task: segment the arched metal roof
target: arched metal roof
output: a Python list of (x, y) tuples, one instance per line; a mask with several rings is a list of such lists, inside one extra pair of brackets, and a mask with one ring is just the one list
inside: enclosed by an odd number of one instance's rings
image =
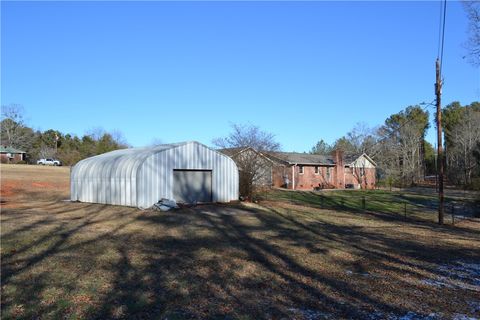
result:
[[(91, 157), (80, 161), (71, 170), (71, 199), (80, 201), (106, 203), (144, 207), (152, 204), (159, 200), (155, 189), (161, 189), (162, 196), (169, 198), (170, 190), (166, 185), (172, 184), (169, 173), (173, 168), (188, 169), (212, 169), (216, 167), (216, 175), (223, 175), (229, 177), (216, 177), (215, 201), (229, 201), (238, 198), (238, 170), (233, 160), (227, 156), (194, 141), (168, 144), (151, 147), (122, 149)], [(232, 187), (232, 183), (237, 185)]]

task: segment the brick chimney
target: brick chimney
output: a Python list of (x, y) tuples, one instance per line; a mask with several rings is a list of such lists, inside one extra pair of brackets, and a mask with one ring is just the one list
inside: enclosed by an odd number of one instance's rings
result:
[(332, 156), (335, 163), (334, 176), (334, 183), (335, 187), (341, 189), (345, 188), (345, 170), (343, 157), (344, 153), (342, 149), (336, 149), (332, 151)]

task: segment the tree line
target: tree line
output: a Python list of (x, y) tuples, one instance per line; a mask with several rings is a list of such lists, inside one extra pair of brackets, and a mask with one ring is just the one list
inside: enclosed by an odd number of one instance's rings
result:
[[(313, 154), (330, 154), (333, 149), (343, 150), (347, 154), (368, 154), (377, 164), (377, 179), (387, 185), (410, 186), (436, 175), (436, 148), (424, 138), (430, 125), (430, 115), (426, 108), (416, 104), (390, 116), (381, 125), (373, 128), (361, 123), (356, 125), (353, 129), (330, 145), (322, 139), (309, 151)], [(58, 158), (64, 165), (72, 165), (84, 158), (114, 150), (129, 147), (120, 131), (108, 132), (100, 128), (92, 130), (81, 137), (50, 129), (45, 131), (35, 130), (26, 125), (23, 107), (19, 105), (2, 106), (1, 135), (1, 143), (27, 152), (26, 163), (35, 163), (38, 158)], [(447, 177), (450, 183), (469, 187), (480, 188), (480, 103), (476, 102), (463, 106), (458, 102), (454, 102), (444, 107), (442, 112), (445, 141), (445, 164)], [(244, 126), (236, 124), (232, 126), (233, 131), (228, 137), (216, 139), (212, 142), (219, 148), (249, 146), (257, 150), (280, 150), (280, 144), (276, 142), (273, 134), (261, 130), (255, 126)]]
[[(399, 112), (388, 117), (383, 124), (375, 128), (371, 128), (364, 124), (358, 124), (344, 136), (338, 139), (331, 145), (321, 140), (311, 149), (309, 153), (328, 154), (334, 149), (340, 149), (349, 154), (357, 154), (366, 153), (376, 161), (378, 165), (377, 172), (379, 181), (391, 185), (407, 186), (416, 184), (436, 174), (436, 147), (424, 139), (430, 126), (429, 113), (423, 106), (410, 106)], [(443, 133), (445, 137), (445, 166), (448, 179), (450, 183), (469, 187), (480, 188), (480, 103), (476, 102), (463, 106), (458, 102), (453, 102), (442, 109)]]
[(20, 150), (26, 152), (25, 163), (34, 163), (41, 158), (54, 158), (58, 159), (65, 165), (72, 165), (85, 158), (118, 149), (127, 148), (128, 144), (120, 131), (107, 132), (101, 128), (96, 128), (91, 130), (81, 137), (51, 129), (43, 131), (33, 129), (26, 124), (24, 110), (21, 105), (13, 104), (1, 106), (0, 138), (2, 146), (10, 146)]

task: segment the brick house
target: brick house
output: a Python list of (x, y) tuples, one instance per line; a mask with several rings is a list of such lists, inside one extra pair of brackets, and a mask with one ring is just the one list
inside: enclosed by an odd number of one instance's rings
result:
[(371, 189), (375, 188), (376, 164), (367, 154), (343, 156), (343, 152), (336, 150), (330, 155), (320, 155), (300, 153), (280, 152), (268, 153), (267, 156), (276, 162), (272, 171), (272, 186), (298, 190), (357, 188), (367, 189)]
[(262, 166), (263, 177), (257, 180), (257, 185), (269, 186), (300, 190), (352, 188), (373, 189), (376, 183), (376, 164), (367, 154), (345, 156), (341, 151), (335, 151), (330, 155), (322, 155), (288, 152), (266, 152), (262, 153), (250, 148), (236, 148), (234, 149), (225, 149), (221, 151), (232, 157), (236, 162), (242, 154), (246, 155), (254, 152), (259, 156), (255, 159), (263, 159)]
[(376, 184), (376, 163), (366, 154), (364, 153), (360, 155), (350, 155), (344, 157), (345, 169), (345, 185), (347, 186), (351, 185), (354, 187), (365, 189), (374, 189)]
[(14, 163), (25, 160), (25, 156), (26, 152), (16, 149), (12, 147), (9, 147), (1, 145), (0, 148), (0, 161), (3, 163)]

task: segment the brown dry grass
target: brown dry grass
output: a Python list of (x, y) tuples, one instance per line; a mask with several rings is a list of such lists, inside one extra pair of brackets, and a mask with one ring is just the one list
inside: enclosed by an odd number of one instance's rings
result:
[[(438, 317), (448, 319), (458, 314), (480, 317), (475, 302), (479, 301), (480, 279), (455, 277), (445, 272), (445, 265), (480, 263), (480, 222), (476, 220), (465, 221), (456, 226), (440, 227), (432, 223), (405, 220), (400, 216), (369, 212), (361, 213), (317, 208), (304, 204), (285, 201), (265, 201), (257, 205), (227, 206), (206, 206), (165, 213), (96, 204), (62, 202), (68, 195), (68, 168), (48, 168), (33, 166), (9, 166), (1, 165), (2, 180), (1, 251), (2, 263), (1, 298), (2, 318), (46, 319), (71, 318), (203, 319), (207, 318), (266, 319), (354, 318), (377, 319), (401, 316), (413, 311), (420, 318), (434, 312)], [(439, 278), (446, 285), (434, 285)]]

